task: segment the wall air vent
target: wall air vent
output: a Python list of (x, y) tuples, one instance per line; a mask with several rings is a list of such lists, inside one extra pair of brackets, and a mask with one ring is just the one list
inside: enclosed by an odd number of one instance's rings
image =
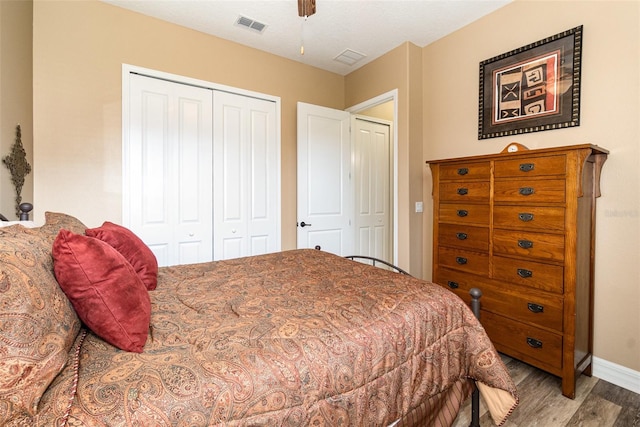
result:
[(235, 24), (238, 26), (260, 33), (264, 32), (267, 26), (267, 25), (258, 21), (243, 16), (239, 16)]
[(345, 49), (344, 51), (334, 58), (334, 60), (350, 66), (363, 59), (367, 55), (349, 49)]

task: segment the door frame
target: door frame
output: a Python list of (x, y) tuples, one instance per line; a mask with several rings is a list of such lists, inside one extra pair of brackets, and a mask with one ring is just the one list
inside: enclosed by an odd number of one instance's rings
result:
[(276, 167), (278, 172), (276, 193), (277, 217), (277, 227), (276, 238), (278, 247), (282, 248), (282, 202), (281, 133), (281, 101), (280, 97), (229, 86), (161, 71), (123, 63), (121, 77), (122, 75), (122, 143), (121, 147), (122, 163), (122, 181), (121, 185), (122, 191), (122, 222), (126, 227), (130, 222), (129, 203), (124, 202), (130, 198), (130, 190), (124, 185), (128, 181), (129, 159), (125, 149), (129, 145), (130, 110), (129, 99), (130, 95), (129, 76), (132, 73), (177, 83), (189, 85), (217, 91), (221, 91), (264, 100), (274, 102), (276, 107), (276, 128), (277, 162)]
[(393, 101), (393, 117), (391, 133), (393, 148), (392, 153), (393, 157), (392, 162), (393, 166), (392, 170), (393, 190), (393, 246), (393, 263), (398, 266), (398, 136), (397, 132), (398, 114), (398, 88), (369, 99), (344, 110), (350, 113), (356, 115), (360, 112), (384, 103)]

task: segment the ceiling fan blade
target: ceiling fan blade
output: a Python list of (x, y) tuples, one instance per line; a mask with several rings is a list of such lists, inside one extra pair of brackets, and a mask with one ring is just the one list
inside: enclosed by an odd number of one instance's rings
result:
[(312, 15), (315, 14), (316, 10), (316, 0), (298, 0), (298, 13), (300, 17), (307, 17)]

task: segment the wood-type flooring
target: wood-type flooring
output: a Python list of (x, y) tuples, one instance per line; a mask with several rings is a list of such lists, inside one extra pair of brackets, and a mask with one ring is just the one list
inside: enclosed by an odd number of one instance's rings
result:
[[(574, 400), (564, 397), (561, 392), (561, 382), (559, 378), (519, 361), (503, 356), (503, 360), (508, 368), (518, 389), (520, 403), (503, 427), (640, 427), (640, 395), (597, 378), (581, 375), (577, 383), (576, 397)], [(470, 398), (454, 423), (453, 427), (468, 427), (470, 419)], [(481, 400), (480, 421), (481, 427), (495, 426)]]

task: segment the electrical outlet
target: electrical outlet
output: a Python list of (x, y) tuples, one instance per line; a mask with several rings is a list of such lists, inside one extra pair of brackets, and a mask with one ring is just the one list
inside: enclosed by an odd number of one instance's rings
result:
[(420, 201), (415, 203), (415, 212), (418, 213), (422, 213), (423, 211), (423, 202)]

